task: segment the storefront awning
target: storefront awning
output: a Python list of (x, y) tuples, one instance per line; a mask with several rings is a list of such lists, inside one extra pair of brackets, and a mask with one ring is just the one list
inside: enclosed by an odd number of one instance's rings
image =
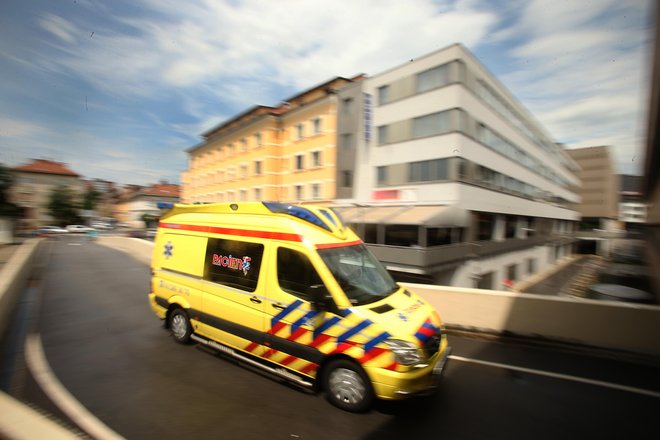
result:
[(441, 206), (437, 205), (433, 206), (416, 206), (410, 207), (402, 211), (397, 215), (388, 218), (385, 222), (387, 224), (397, 224), (420, 225), (428, 227), (468, 227), (470, 220), (469, 211), (452, 205)]
[(468, 227), (470, 220), (469, 211), (457, 207), (452, 205), (443, 205), (421, 206), (399, 205), (397, 206), (385, 206), (333, 207), (340, 214), (346, 223), (377, 224), (422, 225), (428, 227)]

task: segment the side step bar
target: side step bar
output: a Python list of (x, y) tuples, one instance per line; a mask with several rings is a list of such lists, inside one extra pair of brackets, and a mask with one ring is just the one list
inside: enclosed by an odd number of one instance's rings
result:
[(244, 356), (233, 349), (197, 335), (195, 334), (191, 334), (191, 339), (206, 346), (210, 347), (224, 354), (232, 357), (240, 361), (267, 372), (287, 380), (305, 388), (310, 389), (314, 386), (312, 383), (305, 380), (283, 368), (276, 368), (268, 366)]

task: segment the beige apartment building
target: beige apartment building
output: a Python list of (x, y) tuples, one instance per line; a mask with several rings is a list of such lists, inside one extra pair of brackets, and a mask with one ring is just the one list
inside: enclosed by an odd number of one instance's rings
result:
[(593, 147), (565, 150), (581, 168), (576, 173), (582, 184), (576, 191), (581, 196), (581, 203), (575, 207), (580, 212), (582, 229), (591, 229), (595, 228), (606, 229), (612, 229), (618, 216), (619, 188), (619, 177), (616, 172), (607, 146)]
[(328, 202), (335, 198), (337, 101), (336, 92), (343, 86), (360, 78), (349, 79), (337, 77), (285, 100), (278, 107), (256, 106), (202, 134), (203, 141), (187, 151), (189, 155), (188, 169), (182, 173), (182, 188), (181, 199), (183, 203), (204, 202), (271, 201), (310, 202), (315, 203)]
[(126, 186), (119, 198), (119, 202), (114, 206), (113, 216), (119, 221), (132, 227), (141, 228), (146, 226), (144, 220), (145, 215), (149, 216), (155, 219), (159, 218), (162, 210), (158, 207), (159, 203), (178, 203), (180, 198), (180, 185), (172, 184), (165, 182), (160, 183), (151, 185), (144, 187), (132, 185)]
[(54, 188), (61, 186), (69, 188), (75, 197), (80, 197), (83, 192), (83, 183), (79, 174), (73, 171), (65, 163), (42, 159), (33, 159), (29, 163), (12, 168), (11, 172), (14, 178), (14, 183), (10, 190), (10, 200), (23, 209), (23, 217), (19, 220), (18, 229), (30, 230), (53, 224), (53, 219), (48, 213), (48, 205), (51, 193)]

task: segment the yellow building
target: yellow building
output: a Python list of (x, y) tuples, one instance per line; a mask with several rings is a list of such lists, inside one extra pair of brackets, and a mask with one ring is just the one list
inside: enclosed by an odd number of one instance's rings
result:
[(307, 202), (326, 202), (335, 198), (336, 160), (336, 116), (337, 102), (336, 91), (354, 80), (338, 77), (288, 99), (278, 107), (256, 106), (210, 130), (202, 135), (203, 142), (187, 151), (189, 155), (188, 170), (182, 173), (182, 203), (202, 202), (270, 201)]

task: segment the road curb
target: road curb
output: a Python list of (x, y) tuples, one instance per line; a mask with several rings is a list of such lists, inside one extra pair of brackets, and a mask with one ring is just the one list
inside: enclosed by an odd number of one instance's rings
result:
[(0, 392), (0, 437), (4, 438), (20, 440), (25, 439), (43, 439), (62, 440), (81, 439), (77, 435), (42, 415), (39, 414), (21, 402), (4, 393)]
[(98, 440), (119, 440), (124, 438), (111, 429), (84, 407), (61, 383), (53, 373), (46, 359), (39, 334), (32, 334), (27, 337), (25, 345), (25, 352), (26, 362), (33, 377), (43, 391), (48, 397), (69, 419), (90, 436)]

